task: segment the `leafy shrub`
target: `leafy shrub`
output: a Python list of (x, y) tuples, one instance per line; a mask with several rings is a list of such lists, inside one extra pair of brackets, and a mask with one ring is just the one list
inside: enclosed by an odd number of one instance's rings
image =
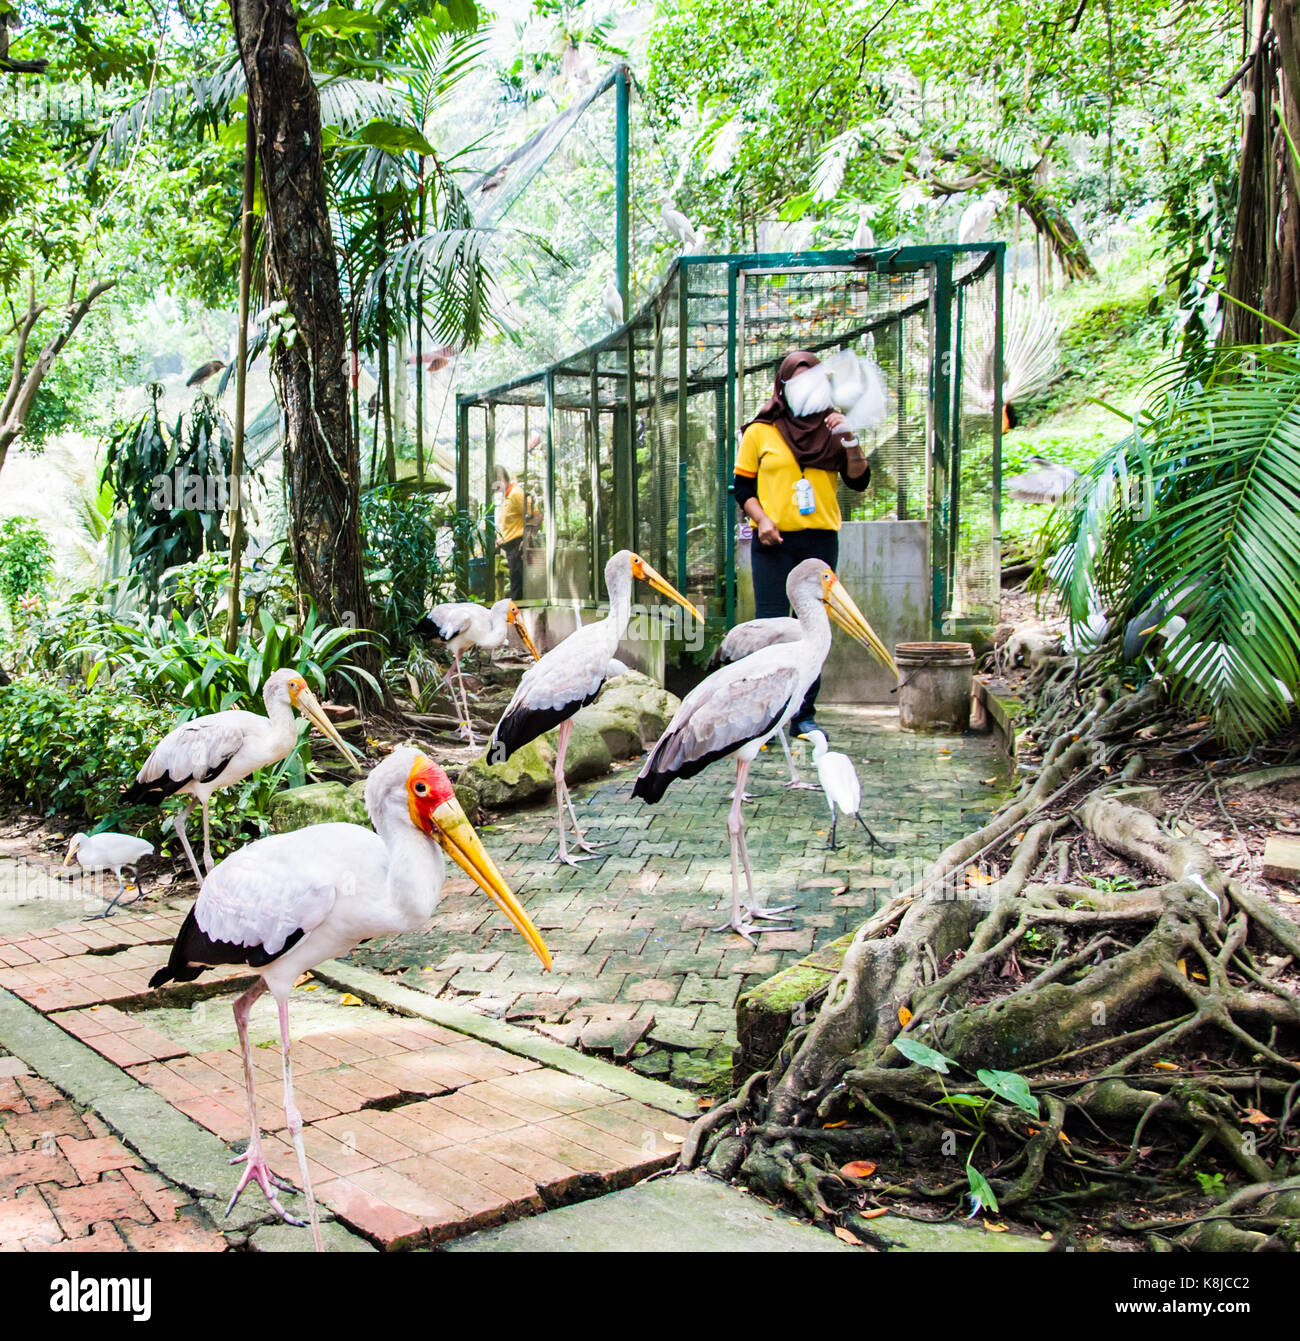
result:
[(0, 595), (16, 623), (20, 602), (26, 597), (42, 597), (46, 591), (53, 569), (53, 553), (48, 539), (35, 521), (25, 517), (9, 517), (0, 527)]
[(115, 690), (129, 689), (154, 703), (182, 704), (180, 719), (237, 706), (256, 707), (265, 680), (277, 669), (292, 667), (325, 693), (328, 679), (336, 676), (360, 693), (359, 681), (381, 693), (372, 674), (352, 658), (374, 638), (365, 630), (321, 625), (313, 609), (300, 630), (262, 610), (258, 620), (262, 639), (255, 644), (245, 627), (234, 652), (228, 652), (221, 637), (204, 631), (205, 615), (196, 611), (186, 619), (174, 610), (170, 618), (135, 614), (101, 626), (89, 642), (69, 649), (69, 658), (90, 657), (86, 680), (89, 687), (107, 673)]

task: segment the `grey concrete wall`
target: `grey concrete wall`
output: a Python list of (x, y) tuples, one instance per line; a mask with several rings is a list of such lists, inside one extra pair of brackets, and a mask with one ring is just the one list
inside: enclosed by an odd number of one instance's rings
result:
[[(890, 650), (900, 641), (927, 640), (930, 636), (930, 593), (929, 529), (927, 521), (844, 522), (839, 533), (839, 577), (875, 631)], [(837, 628), (823, 675), (821, 699), (827, 702), (862, 703), (896, 703), (897, 695), (889, 693), (895, 683), (890, 673)], [(737, 542), (737, 623), (754, 617), (753, 585), (750, 570), (750, 541)]]

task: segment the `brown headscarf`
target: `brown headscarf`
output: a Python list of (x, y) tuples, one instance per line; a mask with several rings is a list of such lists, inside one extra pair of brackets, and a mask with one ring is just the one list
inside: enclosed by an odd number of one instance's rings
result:
[(827, 410), (803, 417), (794, 417), (785, 398), (785, 384), (800, 371), (816, 366), (821, 361), (811, 352), (799, 350), (788, 354), (778, 367), (773, 395), (744, 427), (756, 422), (766, 423), (775, 427), (790, 448), (801, 467), (839, 471), (845, 464), (846, 454), (841, 440), (833, 436), (826, 422)]

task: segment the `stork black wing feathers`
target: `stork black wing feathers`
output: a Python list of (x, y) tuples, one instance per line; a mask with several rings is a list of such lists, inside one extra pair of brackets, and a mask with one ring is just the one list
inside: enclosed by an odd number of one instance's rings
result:
[(173, 943), (168, 963), (150, 978), (149, 985), (153, 989), (170, 981), (187, 982), (195, 980), (205, 970), (221, 964), (246, 964), (253, 968), (261, 968), (279, 958), (296, 944), (305, 933), (301, 927), (291, 933), (280, 950), (271, 955), (260, 945), (245, 946), (213, 939), (201, 930), (192, 907)]
[(779, 721), (788, 705), (788, 700), (761, 730), (743, 740), (733, 740), (724, 747), (685, 761), (675, 768), (660, 770), (656, 766), (671, 738), (667, 733), (655, 747), (643, 773), (635, 780), (632, 793), (652, 805), (662, 798), (671, 782), (680, 777), (686, 778), (694, 776), (717, 760), (734, 754), (749, 741), (767, 734)]
[(495, 728), (488, 752), (488, 762), (504, 762), (517, 750), (534, 740), (550, 729), (568, 720), (580, 709), (595, 700), (599, 693), (601, 685), (597, 685), (596, 689), (585, 697), (555, 707), (535, 708), (520, 706), (507, 713)]
[(169, 773), (148, 781), (137, 780), (121, 795), (125, 804), (157, 804), (180, 791), (184, 787), (193, 782), (206, 783), (220, 774), (239, 751), (235, 750), (218, 761), (201, 777), (183, 777), (175, 780)]

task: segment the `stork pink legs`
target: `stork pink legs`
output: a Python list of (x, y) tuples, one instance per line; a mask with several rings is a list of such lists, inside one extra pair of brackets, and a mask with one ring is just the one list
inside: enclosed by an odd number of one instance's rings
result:
[[(559, 851), (557, 860), (573, 866), (582, 861), (594, 859), (598, 845), (588, 842), (583, 834), (574, 811), (564, 772), (564, 762), (572, 726), (571, 718), (560, 725), (558, 733), (556, 758), (554, 770), (559, 838)], [(566, 807), (573, 826), (575, 842), (588, 856), (573, 856), (567, 849), (565, 813)]]
[[(253, 1180), (260, 1186), (273, 1210), (287, 1223), (301, 1227), (305, 1222), (287, 1213), (276, 1195), (276, 1190), (294, 1190), (291, 1184), (279, 1178), (270, 1168), (264, 1156), (256, 1110), (254, 1074), (248, 1032), (248, 1018), (253, 1003), (267, 990), (264, 980), (259, 979), (234, 1002), (234, 1011), (241, 1047), (250, 1118), (251, 1132), (246, 1153), (234, 1158), (231, 1163), (245, 1162), (245, 1168), (224, 1213), (229, 1215), (248, 1183)], [(316, 1251), (323, 1251), (316, 1208), (311, 1188), (301, 1136), (302, 1122), (292, 1096), (287, 1004), (278, 1001), (280, 1022), (286, 1118), (298, 1158)]]
[[(752, 872), (745, 840), (745, 828), (741, 808), (749, 765), (747, 760), (737, 757), (737, 776), (728, 822), (730, 846), (732, 889), (732, 915), (730, 920), (714, 930), (734, 930), (752, 943), (754, 935), (769, 931), (788, 930), (791, 926), (781, 917), (798, 905), (792, 905), (770, 909), (756, 906)], [(743, 917), (739, 889), (739, 866), (743, 863), (747, 894), (744, 909), (749, 918)], [(784, 922), (781, 926), (759, 927), (754, 925), (754, 919)]]

